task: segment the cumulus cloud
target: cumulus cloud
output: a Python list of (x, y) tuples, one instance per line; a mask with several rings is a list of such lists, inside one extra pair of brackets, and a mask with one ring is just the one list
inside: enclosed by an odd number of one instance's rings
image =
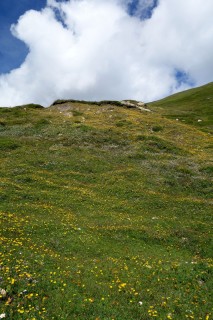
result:
[(29, 53), (21, 66), (7, 74), (0, 75), (0, 106), (11, 106), (32, 102), (48, 105), (56, 99), (63, 98), (69, 98), (93, 100), (112, 99), (123, 99), (128, 98), (145, 101), (151, 101), (180, 90), (212, 81), (213, 67), (213, 29), (211, 13), (213, 9), (213, 0), (206, 0), (205, 4), (200, 0), (161, 0), (146, 20), (141, 18), (145, 9), (153, 9), (156, 3), (154, 0), (140, 0), (135, 7), (135, 15), (130, 14), (129, 10), (130, 0), (72, 0), (58, 2), (54, 0), (48, 0), (45, 8), (41, 11), (30, 10), (25, 13), (11, 29), (14, 36), (23, 41), (29, 49)]

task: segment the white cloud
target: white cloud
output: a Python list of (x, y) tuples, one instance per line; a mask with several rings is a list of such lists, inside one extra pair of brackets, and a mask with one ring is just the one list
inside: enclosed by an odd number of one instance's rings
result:
[[(199, 85), (212, 81), (213, 67), (213, 28), (211, 14), (213, 10), (213, 0), (205, 0), (205, 4), (200, 0), (161, 0), (150, 19), (142, 21), (137, 17), (130, 17), (124, 7), (130, 0), (72, 0), (60, 3), (53, 0), (49, 0), (45, 9), (40, 12), (31, 10), (25, 13), (12, 28), (12, 33), (29, 47), (29, 53), (22, 65), (9, 73), (0, 76), (0, 106), (12, 106), (32, 102), (47, 105), (60, 98), (73, 98), (93, 100), (108, 99), (122, 99), (129, 98), (146, 101), (153, 100), (190, 86), (187, 82), (182, 84), (176, 78), (176, 71), (185, 72), (195, 85)], [(153, 5), (153, 0), (140, 0), (138, 10), (142, 10), (149, 5)]]

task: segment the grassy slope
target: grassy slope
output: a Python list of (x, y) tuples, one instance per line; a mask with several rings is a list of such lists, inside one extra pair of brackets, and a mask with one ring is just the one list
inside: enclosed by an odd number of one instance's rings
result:
[[(148, 104), (156, 110), (165, 116), (172, 119), (179, 119), (179, 121), (183, 121), (190, 125), (194, 125), (199, 128), (208, 132), (213, 132), (213, 82), (198, 88), (192, 89), (179, 93), (173, 95), (164, 99)], [(202, 122), (198, 122), (198, 120), (202, 120)]]
[[(162, 116), (162, 108), (157, 112), (148, 113), (133, 109), (109, 106), (99, 106), (76, 103), (64, 103), (47, 109), (29, 108), (0, 109), (0, 222), (1, 226), (0, 243), (0, 288), (7, 291), (0, 293), (0, 314), (6, 312), (6, 319), (58, 319), (143, 320), (155, 318), (160, 319), (212, 319), (211, 275), (212, 259), (211, 232), (211, 176), (212, 171), (211, 154), (211, 138), (209, 133), (191, 125)], [(174, 105), (178, 114), (182, 111), (182, 102)], [(154, 104), (149, 107), (158, 110)]]

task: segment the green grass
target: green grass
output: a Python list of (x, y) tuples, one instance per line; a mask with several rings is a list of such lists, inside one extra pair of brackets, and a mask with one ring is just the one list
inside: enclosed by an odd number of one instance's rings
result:
[[(162, 110), (153, 105), (154, 112), (148, 114), (135, 109), (129, 109), (107, 103), (100, 105), (68, 101), (46, 108), (0, 108), (0, 296), (0, 314), (4, 313), (9, 320), (56, 319), (100, 320), (197, 319), (210, 320), (212, 316), (212, 219), (212, 154), (208, 123), (200, 127), (174, 120), (170, 117), (165, 117)], [(182, 101), (175, 103), (176, 113), (182, 112)]]
[(0, 138), (0, 150), (1, 152), (10, 150), (14, 150), (14, 149), (18, 148), (19, 144), (18, 144), (13, 140), (9, 138), (1, 137)]
[(198, 88), (192, 89), (179, 93), (173, 95), (164, 99), (148, 104), (150, 108), (151, 107), (159, 112), (166, 117), (172, 119), (178, 119), (178, 121), (186, 122), (188, 124), (195, 126), (200, 129), (209, 132), (213, 133), (213, 82), (212, 82), (204, 86)]

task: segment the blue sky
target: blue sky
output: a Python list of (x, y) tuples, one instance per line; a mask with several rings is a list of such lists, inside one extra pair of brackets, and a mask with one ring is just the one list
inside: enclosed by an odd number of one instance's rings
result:
[(138, 15), (142, 20), (151, 18), (153, 11), (154, 8), (156, 8), (159, 2), (158, 0), (155, 0), (148, 2), (147, 3), (145, 7), (146, 8), (143, 8), (142, 12), (137, 12), (139, 11), (140, 3), (142, 1), (138, 0), (133, 0), (128, 3), (128, 10), (129, 14), (133, 16)]
[(32, 9), (39, 10), (46, 5), (46, 0), (1, 0), (0, 3), (0, 73), (5, 73), (19, 66), (23, 61), (28, 51), (26, 45), (22, 42), (14, 37), (11, 33), (10, 28), (11, 24), (17, 23), (18, 18), (28, 10)]
[[(213, 33), (212, 22), (213, 0), (205, 0), (205, 6), (202, 0), (65, 0), (10, 0), (0, 0), (0, 106), (11, 106), (34, 102), (47, 106), (57, 99), (69, 99), (101, 100), (110, 99), (114, 100), (133, 99), (147, 102), (159, 99), (176, 92), (207, 83), (213, 80)], [(12, 35), (10, 29), (14, 23), (13, 31), (16, 37)]]

